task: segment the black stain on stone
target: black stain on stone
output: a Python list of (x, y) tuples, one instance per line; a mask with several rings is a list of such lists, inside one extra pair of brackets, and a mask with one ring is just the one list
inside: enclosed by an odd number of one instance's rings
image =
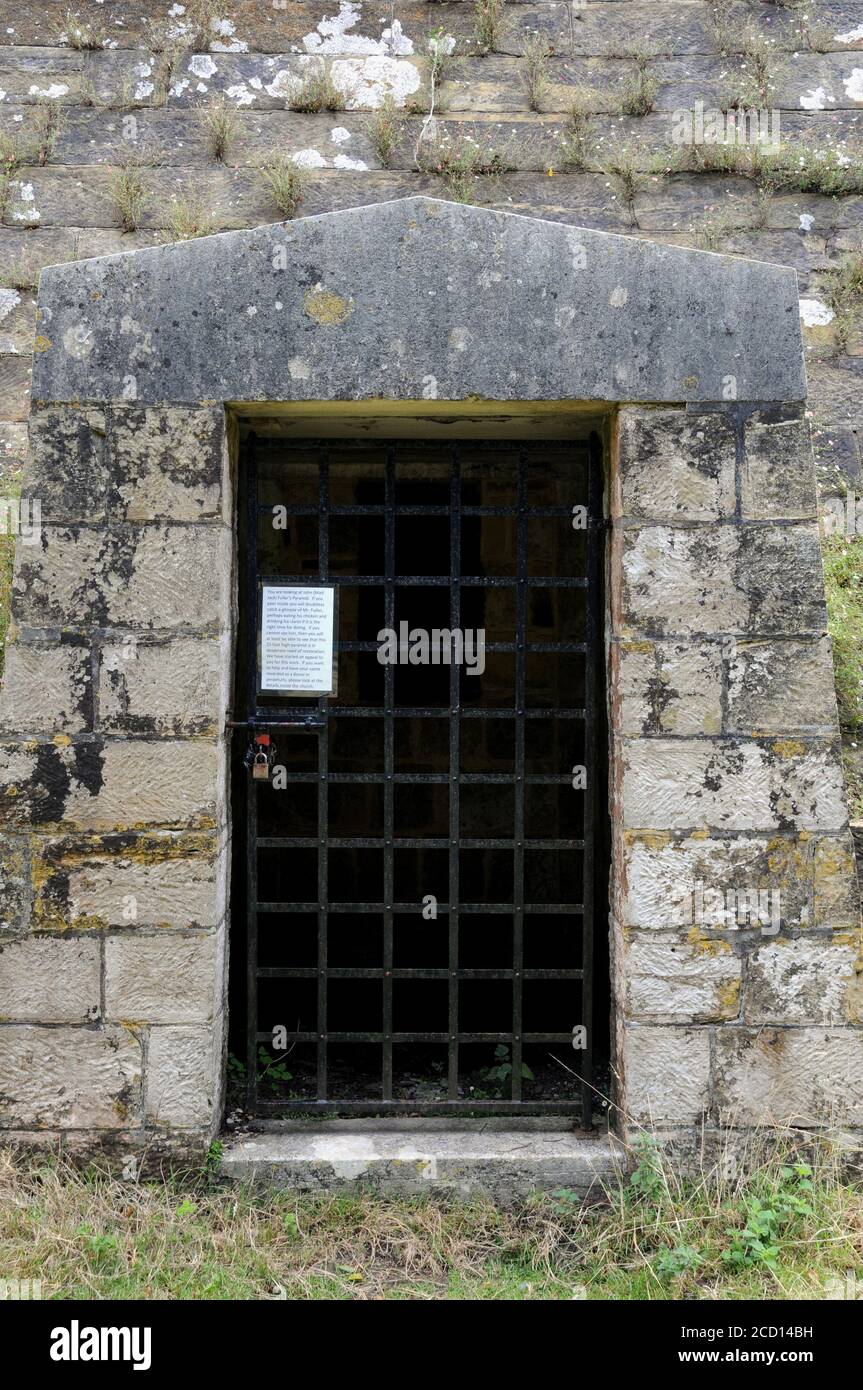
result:
[(31, 818), (34, 823), (50, 823), (63, 821), (71, 780), (71, 774), (68, 766), (57, 747), (52, 744), (40, 744), (36, 751), (35, 759), (36, 765), (30, 783), (30, 796)]
[(104, 783), (104, 745), (100, 742), (74, 744), (73, 749), (74, 773), (78, 782), (87, 789), (91, 796), (97, 796)]
[(661, 676), (655, 675), (649, 680), (645, 688), (645, 696), (649, 712), (643, 723), (642, 732), (646, 734), (663, 732), (662, 719), (665, 711), (673, 699), (679, 698), (679, 691), (668, 683), (662, 680)]

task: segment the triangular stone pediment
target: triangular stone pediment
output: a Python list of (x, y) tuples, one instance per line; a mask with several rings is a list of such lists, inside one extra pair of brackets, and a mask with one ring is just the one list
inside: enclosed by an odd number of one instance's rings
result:
[(444, 201), (411, 198), (47, 268), (42, 275), (33, 398), (45, 401), (128, 399), (144, 402), (435, 399), (638, 401), (801, 400), (805, 393), (796, 275), (791, 269)]

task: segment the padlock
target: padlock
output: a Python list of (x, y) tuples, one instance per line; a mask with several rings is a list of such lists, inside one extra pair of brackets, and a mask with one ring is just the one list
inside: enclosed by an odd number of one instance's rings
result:
[(260, 751), (255, 754), (252, 766), (252, 774), (254, 779), (259, 780), (269, 780), (270, 772), (270, 765), (267, 753), (263, 751)]

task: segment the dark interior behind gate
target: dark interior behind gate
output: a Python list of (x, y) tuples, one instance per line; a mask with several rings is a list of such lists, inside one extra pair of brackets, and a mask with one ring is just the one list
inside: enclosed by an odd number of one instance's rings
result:
[[(234, 842), (231, 987), (233, 1071), (245, 1074), (245, 1102), (251, 1114), (523, 1113), (589, 1115), (596, 1063), (607, 1047), (605, 738), (601, 618), (601, 446), (597, 435), (583, 441), (302, 441), (246, 436), (241, 458), (241, 608), (234, 718)], [(338, 690), (335, 698), (282, 700), (257, 695), (254, 660), (258, 584), (277, 578), (338, 589)], [(484, 670), (441, 664), (380, 663), (379, 632), (484, 629)], [(256, 732), (270, 732), (286, 786), (254, 781), (243, 761)]]

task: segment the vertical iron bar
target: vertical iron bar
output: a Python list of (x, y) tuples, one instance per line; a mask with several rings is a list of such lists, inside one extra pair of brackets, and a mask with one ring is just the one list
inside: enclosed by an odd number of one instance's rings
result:
[[(318, 736), (318, 900), (317, 1063), (317, 1098), (326, 1101), (328, 1092), (327, 1012), (328, 1008), (328, 784), (329, 720), (329, 702), (325, 696), (318, 700), (318, 711), (324, 725)], [(323, 585), (329, 580), (329, 453), (323, 448), (319, 457), (319, 579)]]
[(516, 646), (515, 679), (515, 770), (513, 930), (512, 1067), (512, 1101), (521, 1101), (523, 1054), (522, 1035), (523, 995), (522, 991), (524, 908), (525, 768), (526, 630), (527, 586), (527, 463), (525, 449), (519, 449), (517, 469), (516, 572)]
[[(246, 919), (247, 941), (246, 1019), (246, 1106), (248, 1113), (254, 1115), (257, 1109), (258, 955), (257, 930), (258, 874), (258, 847), (257, 785), (249, 767), (246, 771), (247, 794), (246, 798), (247, 816), (246, 839), (247, 862)], [(256, 436), (252, 433), (247, 442), (247, 553), (246, 557), (247, 625), (246, 718), (253, 719), (257, 706), (257, 649), (258, 603), (257, 584), (258, 562), (258, 490)]]
[[(459, 903), (460, 889), (459, 866), (460, 812), (460, 692), (461, 670), (454, 662), (450, 667), (450, 710), (449, 771), (450, 781), (449, 816), (448, 950), (449, 977), (448, 1006), (448, 1099), (457, 1101), (459, 1081), (459, 1046), (457, 1040), (459, 1028)], [(457, 444), (451, 451), (450, 501), (450, 627), (454, 633), (461, 625), (460, 590), (461, 560), (461, 458)]]
[[(384, 669), (384, 818), (383, 1009), (382, 1095), (384, 1100), (392, 1099), (393, 1079), (393, 925), (394, 879), (394, 693), (395, 667), (389, 662)], [(384, 627), (395, 630), (395, 450), (388, 447), (385, 460), (385, 523), (384, 592), (385, 604)]]
[(582, 920), (582, 1022), (586, 1031), (586, 1046), (581, 1059), (582, 1091), (582, 1123), (584, 1128), (591, 1127), (593, 1103), (593, 1048), (594, 864), (594, 820), (597, 809), (596, 718), (596, 672), (602, 646), (602, 636), (598, 613), (600, 586), (599, 564), (603, 519), (602, 511), (603, 501), (602, 482), (603, 452), (600, 437), (594, 432), (590, 437), (588, 452), (588, 503), (586, 620), (584, 754), (587, 786), (584, 794)]

